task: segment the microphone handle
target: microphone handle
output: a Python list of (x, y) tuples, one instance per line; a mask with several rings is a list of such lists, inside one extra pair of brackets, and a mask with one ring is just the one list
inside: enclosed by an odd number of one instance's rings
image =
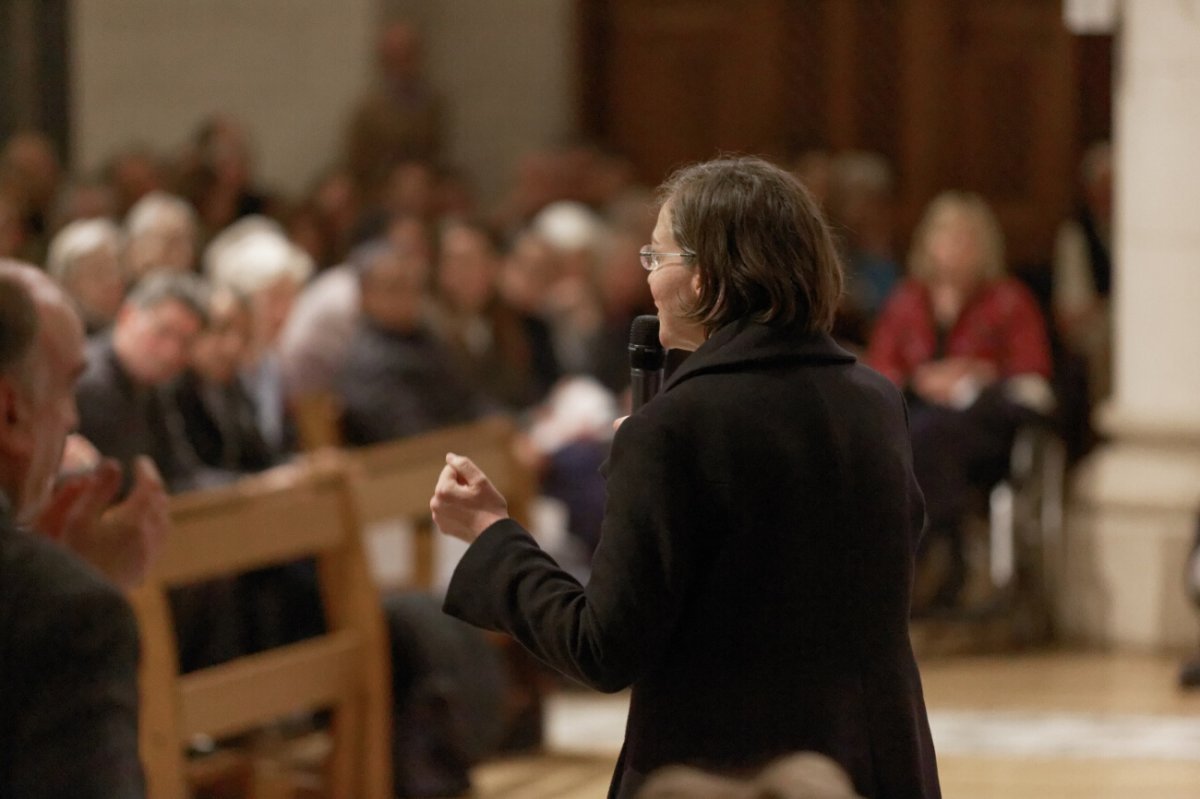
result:
[(648, 370), (636, 368), (631, 368), (631, 377), (632, 410), (636, 411), (653, 398), (658, 393), (662, 386), (664, 375), (664, 369)]

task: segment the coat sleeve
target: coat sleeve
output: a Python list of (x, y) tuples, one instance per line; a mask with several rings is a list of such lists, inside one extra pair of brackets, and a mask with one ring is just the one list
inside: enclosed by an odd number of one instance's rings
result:
[(132, 610), (116, 591), (98, 581), (90, 588), (61, 593), (25, 615), (15, 630), (13, 659), (20, 659), (13, 673), (26, 675), (14, 714), (5, 720), (14, 751), (9, 774), (14, 795), (31, 799), (135, 799), (145, 794), (138, 752), (137, 685), (138, 636)]
[(538, 658), (564, 674), (601, 691), (615, 691), (627, 687), (655, 662), (667, 645), (696, 572), (701, 549), (693, 509), (697, 506), (684, 450), (660, 422), (637, 413), (623, 423), (615, 440), (608, 470), (607, 501), (600, 543), (593, 557), (592, 575), (586, 589), (556, 565), (516, 523), (506, 519), (491, 526), (468, 550), (451, 580), (444, 607), (448, 613), (478, 626), (509, 633)]

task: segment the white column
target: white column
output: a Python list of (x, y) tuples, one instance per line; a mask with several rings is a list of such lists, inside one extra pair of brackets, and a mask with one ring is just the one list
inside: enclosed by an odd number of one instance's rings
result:
[(1098, 414), (1098, 424), (1112, 440), (1083, 463), (1075, 476), (1068, 526), (1065, 579), (1060, 604), (1066, 633), (1087, 641), (1143, 649), (1195, 648), (1200, 641), (1200, 614), (1185, 599), (1183, 573), (1200, 506), (1200, 0), (1153, 2), (1126, 0), (1121, 7), (1115, 81), (1116, 218), (1115, 223), (1115, 387), (1113, 401)]

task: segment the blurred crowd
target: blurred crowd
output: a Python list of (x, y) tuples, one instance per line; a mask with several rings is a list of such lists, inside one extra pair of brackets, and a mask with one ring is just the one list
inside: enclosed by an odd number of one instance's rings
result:
[[(298, 416), (316, 397), (332, 401), (342, 443), (355, 446), (387, 441), (501, 412), (517, 415), (530, 435), (523, 454), (540, 473), (544, 493), (565, 503), (568, 527), (585, 557), (598, 538), (604, 487), (598, 474), (615, 418), (628, 408), (627, 334), (634, 316), (655, 311), (639, 256), (654, 224), (654, 197), (623, 155), (592, 143), (568, 143), (531, 152), (520, 161), (506, 193), (484, 208), (468, 174), (446, 161), (446, 101), (423, 74), (420, 38), (410, 24), (394, 23), (378, 39), (378, 83), (357, 102), (346, 120), (344, 144), (301, 196), (284, 196), (259, 182), (250, 135), (237, 119), (218, 113), (202, 121), (178, 153), (132, 143), (93, 175), (68, 175), (48, 138), (31, 130), (11, 136), (0, 149), (0, 257), (41, 265), (74, 299), (91, 335), (86, 372), (79, 383), (80, 433), (101, 453), (131, 465), (139, 454), (152, 456), (172, 491), (206, 486), (279, 464), (302, 446)], [(933, 603), (954, 605), (964, 580), (962, 532), (972, 486), (987, 486), (1002, 477), (1017, 428), (1047, 418), (1083, 452), (1088, 408), (1108, 387), (1111, 159), (1105, 145), (1089, 150), (1082, 171), (1078, 214), (1063, 222), (1047, 291), (1038, 296), (1008, 272), (1001, 229), (983, 197), (947, 191), (931, 202), (904, 255), (897, 252), (892, 167), (878, 154), (807, 152), (789, 166), (820, 202), (843, 247), (848, 287), (836, 331), (841, 341), (902, 387), (909, 397), (917, 471), (930, 506), (931, 535), (951, 556)]]

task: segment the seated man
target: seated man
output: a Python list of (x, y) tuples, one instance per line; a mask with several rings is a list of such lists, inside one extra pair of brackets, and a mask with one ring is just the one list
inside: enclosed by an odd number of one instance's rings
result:
[(187, 444), (177, 411), (162, 389), (186, 368), (193, 344), (207, 322), (207, 290), (195, 276), (164, 274), (150, 276), (134, 288), (121, 307), (111, 333), (89, 341), (87, 367), (78, 384), (81, 434), (93, 443), (104, 456), (115, 458), (128, 470), (137, 456), (147, 455), (155, 462), (172, 492), (220, 481), (205, 469)]
[(343, 404), (343, 436), (348, 445), (364, 445), (416, 434), (478, 418), (486, 408), (464, 376), (454, 370), (452, 356), (428, 330), (424, 320), (425, 288), (428, 264), (415, 254), (400, 254), (389, 244), (383, 241), (360, 259), (361, 317), (334, 387)]
[(83, 367), (83, 328), (64, 294), (42, 276), (39, 281), (17, 266), (0, 267), (0, 458), (0, 685), (0, 719), (0, 796), (123, 799), (144, 796), (137, 741), (137, 632), (132, 612), (118, 590), (104, 577), (66, 549), (17, 527), (35, 518), (50, 494), (67, 434), (77, 421), (73, 383)]

